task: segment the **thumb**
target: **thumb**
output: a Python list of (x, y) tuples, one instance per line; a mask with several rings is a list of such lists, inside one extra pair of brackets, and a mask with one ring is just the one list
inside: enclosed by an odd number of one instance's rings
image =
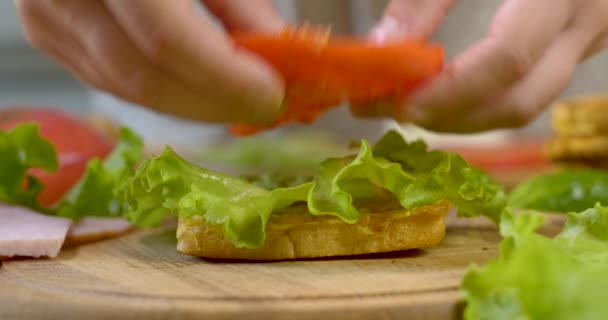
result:
[(431, 36), (445, 16), (448, 10), (456, 0), (392, 0), (386, 8), (383, 19), (371, 30), (370, 36), (373, 42), (378, 43), (382, 43), (402, 38), (427, 38)]

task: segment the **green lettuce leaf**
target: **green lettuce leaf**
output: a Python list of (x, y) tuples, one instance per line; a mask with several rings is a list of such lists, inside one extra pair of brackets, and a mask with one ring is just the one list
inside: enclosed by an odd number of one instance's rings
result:
[(608, 290), (608, 214), (608, 208), (598, 205), (581, 213), (570, 213), (563, 231), (553, 239), (546, 237), (535, 232), (544, 222), (543, 216), (536, 213), (526, 213), (515, 217), (511, 211), (505, 210), (501, 224), (501, 232), (505, 238), (501, 244), (501, 255), (499, 260), (490, 263), (483, 268), (472, 267), (464, 277), (462, 288), (465, 299), (468, 303), (465, 313), (465, 319), (608, 319), (608, 306), (605, 302), (605, 294)]
[(309, 131), (284, 133), (277, 136), (261, 135), (239, 138), (227, 143), (217, 146), (209, 146), (195, 155), (195, 161), (209, 165), (219, 165), (224, 169), (245, 167), (250, 170), (269, 172), (269, 171), (290, 172), (303, 172), (307, 173), (316, 171), (320, 163), (327, 158), (345, 155), (348, 151), (345, 145), (339, 144), (331, 134), (316, 131)]
[(211, 223), (222, 224), (225, 237), (241, 247), (253, 248), (263, 244), (265, 225), (273, 211), (286, 207), (295, 202), (305, 200), (311, 187), (310, 183), (290, 188), (281, 188), (270, 191), (252, 184), (244, 180), (213, 172), (199, 167), (181, 158), (171, 148), (167, 148), (160, 156), (150, 159), (137, 169), (135, 176), (130, 178), (119, 195), (129, 209), (125, 215), (133, 224), (144, 227), (158, 225), (165, 214), (172, 212), (184, 217), (201, 214)]
[(112, 216), (121, 216), (123, 207), (119, 203), (115, 196), (115, 192), (118, 183), (133, 174), (134, 166), (140, 161), (143, 154), (143, 140), (128, 128), (121, 128), (120, 140), (112, 152), (105, 160), (95, 159), (88, 162), (86, 172), (81, 179), (64, 197), (56, 210), (56, 215), (77, 219), (87, 216), (107, 217)]
[(278, 188), (291, 187), (298, 186), (307, 182), (311, 182), (313, 178), (305, 175), (296, 175), (298, 176), (281, 174), (274, 172), (272, 173), (264, 173), (260, 175), (245, 175), (240, 177), (253, 184), (266, 189), (270, 190)]
[[(41, 169), (51, 172), (58, 170), (58, 162), (57, 153), (52, 143), (39, 135), (39, 128), (37, 124), (23, 124), (8, 132), (0, 131), (0, 198), (0, 202), (9, 203), (28, 207), (36, 211), (53, 215), (58, 215), (77, 219), (87, 216), (121, 216), (123, 207), (119, 203), (114, 194), (118, 183), (133, 174), (133, 169), (142, 156), (143, 150), (143, 142), (136, 134), (126, 128), (121, 128), (121, 139), (111, 154), (103, 161), (97, 158), (90, 161), (82, 178), (64, 197), (57, 206), (52, 208), (44, 207), (37, 200), (38, 195), (44, 188), (35, 177), (27, 174), (30, 169)], [(23, 186), (26, 180), (28, 185)]]
[(135, 175), (127, 179), (118, 192), (121, 201), (125, 204), (126, 216), (133, 223), (143, 227), (158, 225), (165, 214), (174, 214), (184, 217), (201, 214), (208, 222), (222, 225), (225, 236), (238, 247), (255, 248), (261, 246), (265, 239), (265, 226), (272, 213), (297, 202), (305, 202), (311, 214), (337, 216), (347, 223), (356, 223), (359, 213), (353, 203), (354, 199), (370, 198), (389, 191), (404, 207), (409, 209), (447, 199), (460, 209), (461, 214), (469, 216), (484, 213), (496, 220), (504, 201), (504, 192), (480, 172), (473, 169), (460, 157), (452, 153), (428, 150), (423, 142), (407, 143), (397, 132), (391, 131), (372, 149), (367, 141), (363, 140), (358, 155), (340, 158), (331, 158), (322, 162), (318, 172), (310, 182), (271, 189), (261, 187), (268, 184), (251, 183), (244, 179), (232, 177), (199, 167), (187, 161), (168, 148), (159, 156), (148, 160), (136, 171)]
[(595, 202), (606, 202), (608, 199), (608, 171), (592, 169), (569, 169), (555, 173), (534, 177), (517, 186), (511, 193), (508, 200), (508, 205), (514, 208), (531, 209), (554, 212), (578, 212), (594, 206)]
[[(40, 136), (38, 126), (34, 124), (24, 124), (6, 132), (0, 131), (0, 175), (0, 202), (2, 202), (25, 206), (41, 212), (47, 212), (37, 201), (37, 196), (43, 189), (39, 181), (34, 177), (28, 174), (28, 171), (35, 168), (53, 172), (58, 169), (58, 162), (54, 146), (48, 141)], [(24, 188), (24, 183), (27, 179), (27, 186)]]
[[(494, 181), (489, 175), (482, 171), (469, 165), (464, 158), (454, 152), (437, 151), (428, 151), (427, 146), (423, 141), (419, 140), (408, 144), (398, 132), (390, 131), (374, 146), (374, 155), (381, 157), (401, 165), (404, 171), (409, 173), (415, 177), (416, 181), (407, 191), (407, 198), (411, 199), (412, 205), (432, 203), (442, 197), (446, 197), (457, 209), (460, 216), (470, 217), (482, 214), (487, 216), (497, 223), (500, 218), (500, 214), (506, 203), (507, 198), (502, 186)], [(404, 204), (406, 208), (411, 207)]]

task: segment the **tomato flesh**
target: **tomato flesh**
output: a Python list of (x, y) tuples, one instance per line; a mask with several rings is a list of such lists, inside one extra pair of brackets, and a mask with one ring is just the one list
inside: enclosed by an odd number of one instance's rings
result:
[(0, 130), (9, 130), (20, 124), (27, 123), (37, 123), (40, 128), (40, 134), (54, 144), (59, 158), (59, 168), (56, 172), (50, 173), (40, 169), (32, 169), (29, 173), (39, 179), (45, 188), (39, 195), (39, 200), (44, 206), (49, 206), (57, 202), (73, 185), (77, 183), (84, 173), (88, 161), (94, 158), (105, 158), (112, 150), (114, 144), (92, 128), (84, 121), (61, 110), (50, 108), (35, 108), (28, 106), (17, 106), (4, 109), (0, 113)]
[(294, 122), (307, 123), (314, 121), (326, 111), (337, 106), (345, 100), (355, 104), (364, 104), (380, 100), (397, 101), (404, 99), (407, 94), (441, 70), (443, 66), (444, 54), (443, 48), (418, 40), (410, 40), (379, 46), (364, 40), (349, 38), (338, 38), (326, 39), (319, 35), (296, 31), (287, 30), (278, 35), (242, 34), (234, 35), (233, 39), (237, 46), (257, 54), (281, 74), (286, 84), (286, 94), (287, 110), (269, 127), (258, 127), (246, 125), (234, 126), (231, 131), (237, 135), (250, 134)]

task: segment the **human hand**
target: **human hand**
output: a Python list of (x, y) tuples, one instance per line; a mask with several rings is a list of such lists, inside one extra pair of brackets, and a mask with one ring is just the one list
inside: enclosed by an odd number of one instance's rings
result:
[[(568, 85), (578, 63), (593, 55), (608, 45), (608, 0), (505, 0), (494, 18), (487, 37), (456, 57), (443, 72), (411, 96), (406, 103), (398, 108), (381, 106), (374, 112), (384, 115), (389, 115), (400, 121), (411, 121), (429, 129), (441, 132), (474, 132), (499, 128), (513, 128), (527, 124), (546, 108)], [(393, 0), (387, 8), (384, 18), (370, 34), (372, 40), (380, 43), (406, 37), (429, 37), (440, 23), (454, 0)]]
[[(253, 55), (235, 48), (225, 34), (194, 8), (190, 0), (60, 0), (54, 1), (14, 0), (28, 39), (34, 47), (40, 49), (69, 70), (82, 81), (130, 102), (146, 106), (158, 111), (209, 122), (232, 122), (262, 124), (272, 120), (280, 112), (284, 91), (281, 78), (272, 68)], [(269, 0), (203, 0), (209, 11), (219, 18), (229, 31), (248, 30), (275, 32), (283, 26)]]

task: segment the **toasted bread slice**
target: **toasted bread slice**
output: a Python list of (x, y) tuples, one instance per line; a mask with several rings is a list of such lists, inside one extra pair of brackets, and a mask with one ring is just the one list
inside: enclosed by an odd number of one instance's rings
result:
[(391, 201), (380, 201), (357, 204), (360, 214), (358, 222), (354, 224), (349, 224), (336, 217), (330, 216), (315, 216), (310, 214), (305, 205), (295, 205), (273, 214), (266, 228), (266, 240), (263, 246), (255, 249), (237, 248), (224, 237), (221, 226), (210, 224), (202, 217), (180, 218), (178, 222), (177, 235), (178, 242), (177, 247), (178, 251), (190, 255), (210, 258), (260, 260), (279, 260), (322, 257), (358, 255), (431, 247), (441, 242), (445, 234), (445, 217), (451, 206), (448, 201), (442, 200), (432, 205), (422, 206), (412, 210), (405, 210)]

